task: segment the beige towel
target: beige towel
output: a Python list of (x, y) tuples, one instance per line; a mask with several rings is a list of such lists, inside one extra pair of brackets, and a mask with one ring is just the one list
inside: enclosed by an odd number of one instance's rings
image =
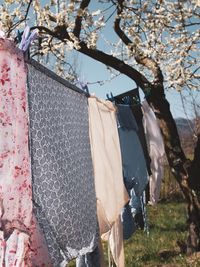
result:
[(124, 266), (124, 254), (123, 237), (123, 227), (120, 216), (119, 216), (112, 228), (110, 232), (109, 241), (108, 239), (110, 248), (116, 266)]
[[(128, 202), (129, 198), (128, 194), (124, 186), (123, 180), (121, 155), (118, 132), (117, 128), (116, 115), (115, 116), (116, 111), (115, 106), (109, 101), (100, 100), (95, 97), (91, 97), (88, 99), (89, 107), (89, 115), (90, 137), (93, 165), (94, 169), (95, 185), (97, 200), (97, 211), (101, 235), (104, 240), (109, 240), (109, 243), (112, 244), (111, 249), (112, 253), (114, 253), (113, 257), (118, 267), (124, 267), (123, 242), (123, 236), (122, 231), (117, 227), (120, 227), (119, 216), (124, 205)], [(113, 234), (117, 232), (117, 235)]]

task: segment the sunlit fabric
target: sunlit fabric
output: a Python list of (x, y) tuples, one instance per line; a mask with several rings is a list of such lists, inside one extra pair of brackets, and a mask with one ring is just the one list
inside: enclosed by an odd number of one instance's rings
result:
[(4, 266), (8, 267), (15, 266), (22, 267), (47, 266), (51, 266), (44, 240), (40, 232), (33, 215), (32, 202), (31, 171), (30, 173), (30, 160), (28, 146), (28, 115), (27, 108), (26, 81), (27, 75), (22, 52), (15, 48), (14, 44), (7, 40), (0, 39), (0, 131), (0, 230), (0, 266)]
[(51, 75), (29, 64), (28, 69), (28, 94), (30, 114), (31, 149), (33, 184), (33, 193), (34, 205), (36, 216), (45, 236), (54, 266), (58, 266), (64, 260), (66, 264), (72, 259), (78, 256), (92, 251), (97, 246), (97, 241), (96, 234), (97, 230), (96, 201), (92, 163), (89, 138), (88, 111), (87, 98), (83, 95), (68, 88), (63, 84), (54, 79)]
[(163, 174), (163, 159), (165, 152), (163, 140), (160, 130), (159, 126), (154, 113), (148, 104), (146, 100), (142, 102), (143, 118), (144, 126), (146, 134), (148, 145), (149, 143), (149, 152), (151, 160), (151, 168), (152, 174), (150, 177), (150, 202), (151, 204), (155, 204), (158, 202), (160, 194), (161, 185)]

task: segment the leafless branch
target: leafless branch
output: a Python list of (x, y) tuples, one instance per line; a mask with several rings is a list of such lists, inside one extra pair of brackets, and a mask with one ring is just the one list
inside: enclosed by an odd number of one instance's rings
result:
[[(160, 68), (156, 62), (149, 57), (148, 57), (140, 50), (135, 48), (136, 52), (135, 59), (137, 62), (138, 63), (146, 67), (151, 71), (153, 72), (154, 76), (154, 83), (158, 83), (162, 84), (163, 82), (163, 77), (162, 72)], [(121, 17), (120, 17), (123, 11), (123, 8), (124, 0), (118, 0), (117, 13), (117, 15), (114, 23), (114, 27), (115, 31), (119, 37), (124, 43), (125, 45), (130, 46), (130, 49), (134, 52), (133, 50), (134, 44), (121, 28), (120, 25), (121, 21)]]
[[(135, 69), (127, 64), (123, 61), (113, 56), (103, 52), (100, 50), (96, 49), (88, 48), (86, 44), (83, 41), (79, 43), (80, 47), (78, 51), (106, 65), (108, 65), (114, 69), (128, 76), (130, 79), (134, 80), (136, 84), (144, 90), (144, 94), (148, 92), (152, 85), (146, 78), (143, 74), (139, 72)], [(63, 34), (63, 29), (60, 27), (56, 27), (54, 31), (51, 30), (43, 26), (35, 26), (30, 29), (35, 29), (37, 28), (40, 32), (44, 34), (46, 33), (53, 37), (58, 39), (66, 43), (66, 39), (72, 41), (74, 40), (71, 40), (69, 35), (65, 27), (65, 31)]]
[(111, 55), (105, 53), (97, 49), (92, 49), (87, 47), (86, 43), (82, 42), (79, 43), (80, 47), (79, 51), (84, 54), (89, 56), (94, 59), (106, 65), (108, 65), (114, 69), (126, 75), (131, 79), (134, 80), (137, 85), (143, 89), (144, 93), (147, 93), (152, 86), (152, 84), (147, 80), (145, 76), (129, 65), (127, 64), (123, 61)]
[[(79, 38), (82, 26), (82, 22), (83, 16), (81, 15), (77, 15), (75, 22), (75, 26), (73, 32), (76, 37)], [(88, 6), (90, 2), (90, 0), (82, 0), (82, 2), (81, 2), (79, 10), (84, 11)]]
[(11, 32), (18, 26), (23, 22), (26, 21), (30, 8), (33, 0), (30, 0), (27, 7), (24, 18), (20, 20), (14, 24), (12, 26), (6, 33), (9, 38)]

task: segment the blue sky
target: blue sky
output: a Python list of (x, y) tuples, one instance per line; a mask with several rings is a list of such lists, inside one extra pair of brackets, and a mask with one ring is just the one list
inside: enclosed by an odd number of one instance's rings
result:
[[(89, 84), (89, 89), (90, 93), (95, 93), (95, 95), (101, 98), (106, 98), (106, 94), (111, 92), (115, 95), (128, 91), (136, 87), (134, 82), (130, 79), (124, 75), (121, 75), (114, 79), (110, 81), (104, 82), (103, 86), (94, 82), (100, 81), (104, 81), (109, 80), (110, 76), (109, 72), (107, 71), (106, 66), (86, 56), (79, 53), (78, 57), (80, 65), (80, 79), (86, 82), (93, 83), (95, 84)], [(172, 113), (174, 117), (186, 117), (181, 102), (180, 93), (174, 90), (165, 90), (166, 96), (170, 104)], [(192, 118), (192, 109), (188, 110), (188, 117)]]
[[(80, 65), (80, 79), (90, 83), (94, 83), (89, 85), (89, 89), (90, 93), (95, 93), (97, 97), (105, 98), (107, 93), (111, 92), (115, 95), (128, 91), (136, 87), (135, 83), (129, 78), (124, 75), (121, 75), (110, 81), (109, 82), (110, 77), (110, 73), (106, 68), (106, 66), (86, 56), (79, 53), (78, 57)], [(186, 117), (183, 108), (181, 101), (180, 95), (177, 91), (170, 89), (172, 90), (166, 90), (166, 96), (170, 104), (171, 110), (174, 117)], [(104, 37), (108, 39), (113, 42), (113, 41), (118, 40), (117, 36), (113, 30), (113, 19), (111, 18), (107, 23), (105, 28), (103, 32)], [(95, 1), (91, 1), (91, 9), (97, 10), (98, 8), (102, 8), (102, 4), (100, 5)], [(105, 51), (107, 48), (105, 43), (101, 41), (98, 44), (98, 48)], [(187, 116), (191, 118), (193, 115), (193, 110), (188, 108)], [(103, 85), (96, 83), (98, 81), (104, 81)]]
[[(95, 93), (98, 97), (105, 98), (107, 93), (111, 92), (115, 95), (122, 93), (135, 88), (135, 83), (130, 79), (124, 75), (121, 75), (114, 79), (110, 81), (110, 73), (107, 69), (106, 66), (86, 56), (79, 53), (75, 53), (78, 60), (78, 68), (80, 71), (80, 80), (87, 82), (95, 84), (89, 84), (89, 89), (90, 93)], [(173, 90), (166, 90), (166, 94), (167, 98), (170, 103), (172, 113), (174, 117), (186, 117), (185, 113), (184, 113), (181, 101), (180, 94)], [(112, 41), (118, 40), (117, 36), (113, 30), (113, 17), (107, 23), (105, 28), (103, 32), (104, 37), (108, 38)], [(98, 1), (91, 1), (90, 7), (95, 10), (102, 8), (103, 6), (98, 4)], [(107, 49), (105, 42), (101, 41), (98, 43), (99, 49), (106, 51)], [(188, 112), (187, 116), (191, 118), (193, 116), (193, 112), (192, 107), (186, 106)], [(41, 3), (49, 3), (49, 0), (42, 0)], [(95, 83), (98, 81), (103, 81), (103, 84)], [(31, 21), (28, 22), (30, 27), (33, 25), (30, 25)], [(0, 4), (3, 2), (0, 0)]]

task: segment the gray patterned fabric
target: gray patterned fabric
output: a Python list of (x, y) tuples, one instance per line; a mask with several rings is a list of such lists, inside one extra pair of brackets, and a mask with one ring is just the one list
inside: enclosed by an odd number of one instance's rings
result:
[(85, 255), (81, 256), (76, 259), (76, 267), (101, 267), (101, 263), (100, 256), (101, 258), (100, 252), (98, 247), (96, 247), (96, 248), (92, 253), (88, 253)]
[(97, 245), (97, 230), (96, 201), (89, 136), (87, 98), (83, 95), (68, 88), (45, 73), (37, 69), (33, 65), (28, 65), (28, 92), (30, 124), (32, 171), (33, 197), (36, 216), (45, 236), (54, 266), (59, 266), (64, 259), (66, 264), (73, 258), (91, 252)]

